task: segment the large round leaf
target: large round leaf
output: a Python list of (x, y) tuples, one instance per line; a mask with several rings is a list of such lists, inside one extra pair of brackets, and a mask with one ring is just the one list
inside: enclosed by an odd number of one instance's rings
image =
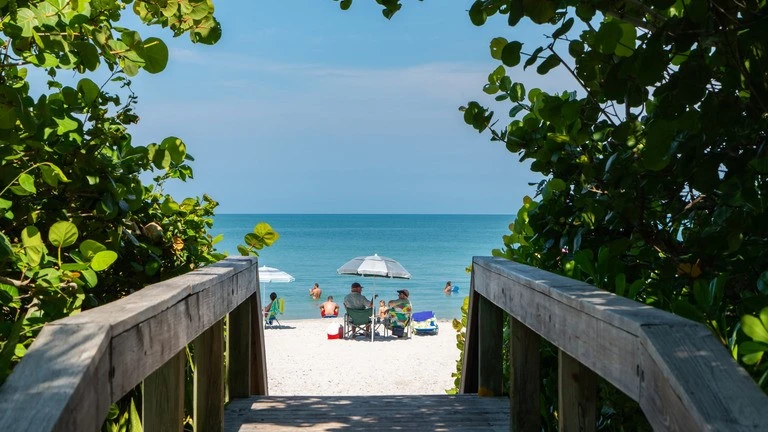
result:
[(91, 268), (95, 271), (101, 271), (107, 269), (111, 264), (115, 262), (117, 258), (117, 254), (113, 251), (109, 250), (103, 250), (105, 251), (98, 252), (93, 258), (91, 262)]
[(509, 67), (513, 67), (519, 64), (521, 59), (520, 53), (522, 47), (522, 43), (518, 41), (512, 41), (504, 46), (501, 53), (501, 59), (504, 65)]
[(262, 238), (258, 235), (254, 233), (249, 233), (244, 236), (244, 241), (250, 246), (256, 249), (262, 249), (264, 246), (264, 242)]
[(49, 240), (55, 247), (66, 247), (75, 243), (78, 237), (78, 232), (77, 228), (73, 223), (66, 221), (59, 221), (52, 225), (49, 231)]
[(89, 260), (93, 257), (98, 253), (106, 250), (107, 248), (99, 242), (93, 240), (87, 239), (80, 244), (79, 249), (85, 258)]
[(27, 173), (22, 173), (19, 177), (18, 181), (21, 187), (27, 191), (31, 193), (36, 193), (36, 190), (34, 182), (34, 177)]
[(45, 247), (38, 229), (33, 226), (28, 226), (22, 230), (21, 238), (25, 253), (27, 257), (28, 264), (34, 267), (39, 264), (45, 251)]
[(145, 62), (144, 67), (145, 70), (150, 73), (158, 73), (164, 70), (167, 64), (169, 55), (168, 54), (168, 48), (162, 40), (154, 37), (150, 37), (143, 42), (143, 50), (142, 55)]
[(161, 143), (161, 148), (164, 148), (169, 154), (172, 162), (178, 164), (182, 163), (186, 154), (186, 147), (183, 141), (176, 137), (166, 137)]
[(270, 247), (274, 242), (278, 240), (279, 236), (277, 232), (275, 232), (269, 224), (262, 222), (255, 226), (254, 232), (262, 238), (265, 245)]
[(759, 342), (768, 343), (768, 331), (761, 320), (753, 316), (749, 315), (742, 316), (741, 322), (742, 330), (750, 337), (754, 340)]
[(507, 39), (500, 37), (495, 37), (490, 43), (490, 49), (491, 57), (498, 60), (501, 60), (502, 50), (508, 43)]

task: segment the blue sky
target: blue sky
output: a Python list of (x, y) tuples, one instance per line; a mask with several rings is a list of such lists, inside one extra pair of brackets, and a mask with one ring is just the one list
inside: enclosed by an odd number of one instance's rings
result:
[[(533, 32), (544, 33), (525, 24), (512, 35), (503, 18), (492, 19), (485, 27), (474, 27), (466, 14), (472, 0), (408, 0), (391, 21), (385, 20), (374, 0), (356, 0), (350, 10), (342, 12), (332, 0), (249, 1), (217, 0), (216, 15), (223, 27), (223, 37), (216, 46), (192, 45), (186, 36), (175, 39), (165, 36), (172, 54), (166, 71), (157, 75), (142, 73), (134, 79), (134, 89), (139, 96), (140, 125), (132, 130), (135, 145), (143, 145), (173, 135), (183, 139), (194, 158), (194, 180), (169, 184), (164, 189), (178, 198), (208, 194), (220, 202), (219, 213), (439, 213), (514, 214), (525, 195), (533, 192), (526, 183), (539, 180), (517, 156), (464, 124), (458, 107), (470, 100), (492, 103), (482, 90), (488, 74), (499, 64), (489, 56), (488, 43), (495, 36), (524, 40)], [(544, 80), (533, 72), (519, 78), (529, 89), (535, 86), (550, 90), (574, 88), (562, 72)], [(505, 112), (510, 106), (499, 105), (497, 112)], [(157, 32), (143, 29), (144, 37)]]

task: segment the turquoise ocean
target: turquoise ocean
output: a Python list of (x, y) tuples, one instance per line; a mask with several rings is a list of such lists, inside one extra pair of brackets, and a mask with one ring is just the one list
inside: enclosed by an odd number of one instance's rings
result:
[[(258, 222), (267, 222), (279, 233), (280, 238), (273, 246), (260, 251), (259, 264), (278, 268), (294, 276), (296, 281), (289, 283), (262, 283), (262, 297), (273, 291), (285, 299), (285, 320), (319, 318), (319, 306), (329, 294), (340, 304), (353, 282), (358, 281), (364, 286), (363, 294), (370, 299), (374, 292), (379, 295), (378, 301), (396, 299), (396, 289), (408, 289), (415, 311), (432, 310), (439, 319), (459, 318), (462, 301), (468, 294), (470, 275), (464, 270), (470, 265), (473, 256), (491, 256), (491, 249), (503, 247), (502, 235), (506, 234), (513, 217), (505, 215), (366, 215), (360, 214), (328, 215), (268, 214), (264, 215), (242, 214), (222, 214), (214, 217), (213, 235), (224, 234), (224, 239), (216, 245), (218, 250), (237, 256), (237, 244), (243, 244), (243, 236), (252, 230)], [(374, 254), (394, 258), (412, 274), (411, 280), (362, 277), (336, 274), (336, 269), (352, 258)], [(316, 281), (323, 292), (323, 300), (312, 300), (307, 292)], [(448, 280), (460, 287), (457, 293), (445, 295), (442, 291)]]

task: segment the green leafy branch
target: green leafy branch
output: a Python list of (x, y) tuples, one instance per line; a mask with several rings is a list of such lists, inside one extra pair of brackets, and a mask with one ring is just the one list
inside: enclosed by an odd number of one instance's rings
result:
[(238, 245), (237, 248), (241, 255), (246, 256), (252, 255), (257, 256), (259, 255), (257, 251), (273, 245), (279, 238), (279, 234), (273, 230), (269, 224), (264, 222), (259, 222), (254, 228), (252, 233), (249, 233), (244, 236), (244, 241), (247, 245)]

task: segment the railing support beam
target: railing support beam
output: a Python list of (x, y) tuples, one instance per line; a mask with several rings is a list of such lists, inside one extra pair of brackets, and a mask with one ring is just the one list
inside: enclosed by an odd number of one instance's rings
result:
[(144, 432), (166, 432), (183, 430), (184, 406), (184, 376), (186, 357), (185, 349), (183, 349), (145, 379), (143, 383), (142, 412), (142, 423)]
[(531, 330), (515, 318), (510, 317), (510, 408), (511, 430), (517, 432), (539, 432), (541, 428), (540, 401), (540, 336)]
[(478, 299), (478, 321), (479, 325), (478, 332), (478, 363), (479, 367), (478, 376), (478, 396), (501, 396), (503, 392), (503, 336), (504, 314), (503, 310), (481, 295)]
[(558, 419), (560, 432), (594, 432), (596, 428), (596, 410), (597, 374), (563, 351), (559, 349), (559, 369), (558, 384), (559, 414)]
[(194, 423), (196, 430), (214, 432), (223, 430), (224, 414), (224, 391), (223, 320), (220, 320), (200, 335), (194, 342), (194, 362), (195, 366), (194, 383)]
[(266, 355), (264, 341), (264, 326), (263, 311), (260, 296), (260, 290), (257, 290), (251, 297), (251, 355), (250, 374), (251, 378), (250, 389), (250, 395), (268, 395), (267, 367), (266, 362)]
[(466, 393), (472, 394), (477, 393), (478, 389), (478, 307), (478, 303), (480, 296), (474, 288), (474, 271), (471, 276), (468, 307), (462, 368), (459, 389), (459, 393), (465, 394)]
[(228, 326), (227, 330), (228, 336), (227, 353), (228, 351), (228, 399), (231, 400), (235, 398), (244, 398), (250, 396), (250, 389), (251, 379), (250, 374), (251, 370), (250, 366), (251, 362), (250, 346), (251, 342), (251, 299), (250, 297), (234, 309), (229, 315)]

